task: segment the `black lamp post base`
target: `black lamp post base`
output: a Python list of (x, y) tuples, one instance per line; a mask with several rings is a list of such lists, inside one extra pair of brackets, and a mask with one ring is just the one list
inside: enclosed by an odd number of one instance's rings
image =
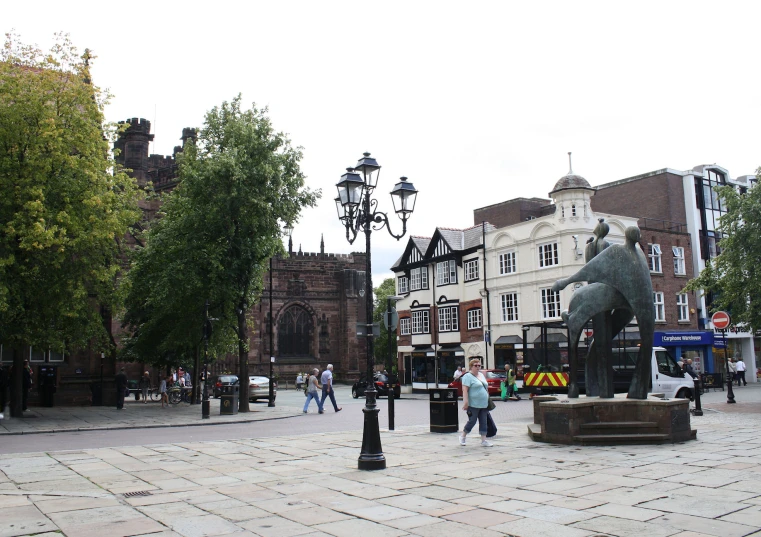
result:
[(207, 400), (202, 401), (202, 419), (209, 419), (210, 417), (210, 402), (207, 398)]
[(358, 470), (381, 470), (386, 468), (386, 460), (382, 450), (378, 419), (379, 409), (375, 408), (363, 408), (364, 424), (362, 448), (358, 461)]

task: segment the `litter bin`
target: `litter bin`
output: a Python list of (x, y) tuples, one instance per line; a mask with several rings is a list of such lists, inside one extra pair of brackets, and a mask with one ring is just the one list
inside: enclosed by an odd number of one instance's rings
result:
[(239, 385), (224, 385), (221, 387), (220, 408), (220, 415), (234, 415), (238, 413), (239, 397)]
[(451, 388), (445, 388), (441, 389), (433, 389), (429, 390), (430, 404), (430, 432), (441, 433), (458, 432), (459, 428), (458, 413), (458, 402), (457, 389)]

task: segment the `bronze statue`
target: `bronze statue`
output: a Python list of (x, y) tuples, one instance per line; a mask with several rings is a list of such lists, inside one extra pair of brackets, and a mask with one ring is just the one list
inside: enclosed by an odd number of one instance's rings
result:
[(636, 315), (642, 342), (633, 378), (629, 389), (628, 398), (646, 400), (650, 381), (650, 363), (653, 343), (654, 321), (653, 294), (649, 268), (645, 255), (639, 247), (640, 229), (633, 226), (625, 230), (626, 241), (624, 245), (607, 245), (607, 241), (600, 242), (607, 232), (607, 226), (602, 220), (595, 229), (596, 239), (587, 248), (588, 254), (592, 249), (595, 255), (573, 276), (559, 280), (553, 286), (553, 290), (558, 291), (575, 282), (587, 281), (590, 285), (577, 291), (563, 317), (568, 324), (570, 333), (571, 369), (569, 376), (569, 397), (578, 397), (578, 389), (576, 381), (578, 340), (583, 327), (590, 318), (594, 319), (594, 344), (597, 361), (597, 377), (601, 397), (612, 397), (612, 374), (610, 362), (611, 339)]

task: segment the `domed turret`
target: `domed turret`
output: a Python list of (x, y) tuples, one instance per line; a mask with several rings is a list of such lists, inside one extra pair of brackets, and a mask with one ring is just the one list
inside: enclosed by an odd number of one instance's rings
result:
[(550, 198), (556, 193), (563, 190), (576, 189), (583, 189), (594, 190), (585, 178), (579, 175), (574, 174), (572, 169), (570, 157), (571, 157), (571, 153), (569, 151), (569, 172), (558, 180), (553, 189), (549, 194)]

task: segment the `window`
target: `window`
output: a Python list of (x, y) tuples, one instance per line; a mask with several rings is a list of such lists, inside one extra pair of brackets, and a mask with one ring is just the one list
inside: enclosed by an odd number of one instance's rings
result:
[(468, 310), (467, 315), (467, 324), (468, 330), (476, 329), (481, 328), (482, 324), (482, 311), (479, 307), (474, 309)]
[(655, 322), (665, 322), (664, 296), (663, 292), (654, 292), (653, 296), (655, 312)]
[(438, 320), (439, 332), (450, 332), (459, 330), (458, 315), (458, 306), (448, 306), (446, 307), (442, 307), (438, 309)]
[(685, 293), (681, 294), (677, 294), (677, 298), (678, 322), (689, 322), (689, 314), (688, 295)]
[(311, 346), (313, 330), (313, 324), (311, 315), (304, 309), (298, 306), (293, 306), (289, 308), (277, 319), (278, 347), (277, 351), (279, 356), (311, 356)]
[(661, 249), (659, 244), (648, 244), (648, 251), (649, 267), (651, 272), (658, 273), (662, 273), (661, 256)]
[(400, 335), (410, 335), (411, 333), (411, 319), (407, 317), (408, 318), (402, 318), (399, 320), (400, 324)]
[(429, 311), (417, 311), (412, 313), (412, 320), (411, 324), (412, 330), (412, 334), (426, 334), (430, 333), (429, 318)]
[(560, 317), (560, 293), (554, 291), (550, 288), (541, 289), (542, 319), (550, 319)]
[(470, 281), (479, 279), (479, 274), (478, 259), (476, 258), (464, 262), (465, 281)]
[(516, 272), (516, 251), (510, 251), (503, 253), (499, 254), (499, 274), (502, 275), (507, 274), (511, 274)]
[(500, 296), (501, 303), (502, 321), (505, 322), (518, 321), (518, 306), (517, 293), (506, 293), (501, 295)]
[(408, 278), (404, 276), (400, 276), (398, 279), (398, 294), (404, 294), (408, 293)]
[(558, 257), (558, 247), (557, 243), (548, 243), (550, 244), (539, 245), (539, 267), (541, 268), (553, 266), (559, 264)]
[(437, 263), (437, 285), (440, 286), (458, 282), (457, 281), (456, 272), (456, 262), (452, 260)]
[(421, 268), (412, 269), (410, 273), (410, 290), (413, 291), (428, 288), (428, 267), (419, 267)]
[(571, 207), (571, 216), (575, 216), (577, 215), (576, 210), (576, 206), (574, 203)]
[(679, 247), (673, 246), (672, 250), (674, 258), (674, 275), (686, 275), (685, 263), (684, 254), (684, 247)]

